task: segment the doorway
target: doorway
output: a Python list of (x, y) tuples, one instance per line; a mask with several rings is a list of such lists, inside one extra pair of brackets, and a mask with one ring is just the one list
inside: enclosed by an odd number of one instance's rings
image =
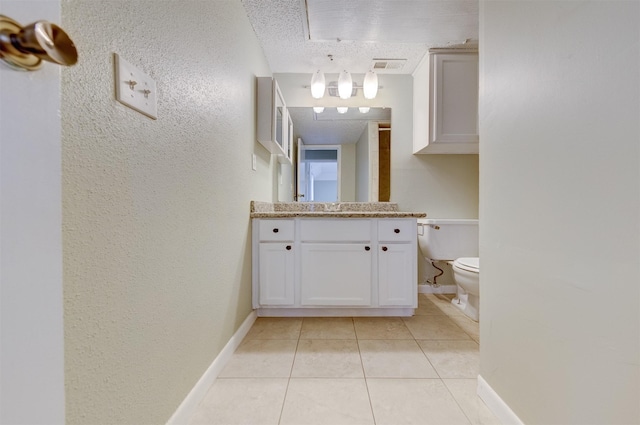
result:
[(378, 185), (378, 202), (389, 202), (390, 198), (390, 179), (391, 157), (391, 131), (390, 124), (384, 124), (380, 123), (378, 127), (379, 137), (379, 144)]
[(340, 200), (340, 175), (339, 171), (340, 157), (340, 147), (332, 145), (312, 146), (304, 145), (301, 139), (298, 140), (298, 170), (297, 193), (296, 200), (299, 202), (336, 202)]

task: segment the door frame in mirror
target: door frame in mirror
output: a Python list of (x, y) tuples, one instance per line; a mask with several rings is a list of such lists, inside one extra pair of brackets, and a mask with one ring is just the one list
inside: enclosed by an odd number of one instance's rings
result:
[(337, 201), (342, 200), (341, 175), (341, 160), (342, 158), (341, 145), (305, 145), (300, 137), (298, 138), (297, 157), (295, 164), (296, 164), (296, 175), (295, 194), (294, 199), (298, 202), (313, 202), (306, 199), (299, 199), (305, 197), (306, 193), (301, 193), (301, 181), (305, 181), (302, 177), (302, 170), (301, 163), (303, 156), (303, 150), (337, 150), (337, 177), (336, 181), (337, 189)]

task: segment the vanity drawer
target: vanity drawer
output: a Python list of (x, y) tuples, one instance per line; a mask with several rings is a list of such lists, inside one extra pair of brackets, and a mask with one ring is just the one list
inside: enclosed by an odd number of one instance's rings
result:
[(301, 241), (306, 242), (310, 241), (327, 242), (369, 242), (371, 239), (371, 221), (366, 219), (329, 219), (325, 220), (302, 220), (300, 224), (300, 229)]
[(295, 221), (292, 219), (285, 220), (261, 219), (259, 225), (259, 241), (294, 241), (294, 225)]
[(378, 222), (378, 240), (388, 242), (410, 242), (417, 238), (417, 227), (415, 219), (380, 219)]

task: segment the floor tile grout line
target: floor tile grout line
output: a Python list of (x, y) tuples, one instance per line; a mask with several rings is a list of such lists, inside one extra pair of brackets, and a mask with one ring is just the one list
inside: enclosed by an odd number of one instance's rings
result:
[[(471, 419), (464, 410), (455, 396), (451, 391), (438, 371), (433, 365), (430, 360), (429, 357), (423, 348), (416, 339), (416, 342), (420, 348), (438, 376), (440, 381), (445, 388), (448, 393), (449, 393), (460, 410), (469, 423), (469, 424), (473, 424)], [(450, 314), (448, 314), (445, 310), (441, 309), (445, 316), (455, 324), (458, 327), (473, 341), (475, 341), (472, 336), (456, 323), (452, 319)], [(439, 309), (441, 307), (437, 306)]]
[[(429, 357), (423, 348), (418, 341), (420, 341), (416, 339), (415, 341), (418, 346), (425, 357), (435, 372), (438, 376), (438, 377), (441, 381), (443, 379), (436, 367), (433, 364), (429, 358)], [(444, 381), (443, 384), (444, 386)]]
[(471, 334), (470, 334), (463, 328), (450, 318), (452, 317), (448, 315), (447, 316), (454, 324), (455, 325), (472, 340), (478, 343), (479, 345), (479, 342), (475, 340)]
[[(356, 329), (355, 322), (356, 318), (350, 316), (350, 321), (353, 328), (362, 370), (363, 374), (363, 378), (358, 378), (354, 377), (353, 379), (364, 379), (374, 424), (376, 423), (375, 414), (373, 408), (373, 404), (369, 387), (369, 379), (405, 379), (409, 380), (418, 379), (439, 380), (445, 386), (447, 393), (454, 398), (456, 405), (462, 412), (467, 421), (472, 424), (471, 419), (467, 413), (463, 410), (460, 403), (446, 384), (445, 380), (431, 362), (423, 347), (418, 343), (418, 339), (408, 327), (405, 320), (401, 320), (403, 324), (409, 331), (410, 336), (404, 340), (412, 340), (416, 343), (427, 360), (436, 372), (437, 378), (394, 378), (390, 377), (386, 378), (367, 377), (361, 352), (360, 341), (370, 340), (366, 338), (359, 338)], [(278, 420), (278, 424), (282, 424), (284, 409), (286, 402), (291, 381), (297, 379), (292, 376), (295, 365), (296, 358), (300, 347), (299, 345), (302, 338), (304, 322), (304, 318), (301, 318), (300, 327), (297, 333), (296, 345), (293, 359), (287, 380), (287, 384)], [(448, 319), (468, 338), (463, 341), (472, 341), (479, 345), (479, 341), (475, 340), (473, 336), (452, 319), (452, 315), (443, 310), (443, 315)], [(428, 341), (458, 341), (458, 339), (425, 339)], [(313, 379), (321, 379), (325, 380), (338, 379), (337, 377), (319, 377)], [(266, 341), (273, 338), (265, 338)], [(426, 315), (430, 317), (436, 315)]]
[(444, 379), (441, 379), (443, 385), (451, 396), (460, 410), (468, 421), (470, 425), (473, 424), (472, 418), (470, 418), (468, 414), (465, 411), (458, 400), (458, 398), (452, 393), (450, 389), (444, 381)]
[(278, 425), (280, 425), (282, 421), (282, 418), (289, 388), (291, 381), (293, 369), (295, 365), (295, 362), (301, 337), (303, 324), (305, 319), (303, 318), (300, 324), (300, 329), (298, 332), (298, 337), (296, 341), (296, 347), (294, 352), (294, 356), (289, 373), (289, 376), (287, 380), (287, 386), (286, 386), (279, 417), (278, 420)]
[[(352, 324), (356, 342), (357, 342), (359, 356), (362, 369), (369, 398), (369, 402), (373, 416), (373, 407), (368, 385), (368, 381), (369, 377), (367, 377), (364, 368), (364, 363), (362, 358), (362, 354), (359, 341), (369, 340), (366, 338), (359, 338), (355, 325), (355, 317), (350, 318)], [(296, 348), (294, 358), (287, 383), (287, 388), (283, 402), (283, 407), (281, 411), (279, 422), (281, 421), (284, 408), (284, 404), (286, 401), (286, 393), (288, 393), (289, 384), (293, 378), (292, 373), (295, 363), (295, 357), (298, 351), (300, 341), (302, 338), (302, 327), (304, 322), (303, 321), (298, 332), (298, 336), (296, 342)], [(472, 335), (459, 325), (453, 321), (452, 316), (443, 311), (443, 314), (472, 341), (476, 342), (479, 346), (479, 342), (474, 339)], [(411, 338), (406, 338), (406, 340), (412, 340), (417, 343), (418, 339), (408, 328)], [(418, 345), (430, 364), (433, 366), (430, 360), (419, 343)], [(428, 378), (431, 379), (438, 379), (445, 385), (443, 379), (437, 371), (438, 378)], [(447, 386), (447, 392), (453, 395)], [(335, 379), (333, 378), (327, 377), (323, 379)], [(456, 404), (460, 407), (458, 402), (456, 398)], [(385, 379), (383, 378), (370, 378), (373, 379)], [(435, 339), (432, 341), (437, 341), (442, 339)], [(402, 379), (413, 379), (411, 378), (399, 378)], [(406, 327), (406, 323), (403, 320), (403, 323)], [(357, 380), (362, 378), (353, 378)], [(465, 413), (465, 417), (469, 418)]]
[[(366, 371), (364, 366), (364, 362), (362, 358), (362, 353), (360, 347), (360, 339), (356, 339), (358, 350), (358, 352), (362, 369), (365, 386), (367, 393), (370, 408), (373, 421), (373, 425), (376, 425), (376, 419), (370, 392), (368, 383)], [(355, 329), (355, 319), (354, 321), (354, 331)], [(357, 338), (357, 333), (356, 336)]]
[(365, 378), (364, 380), (366, 391), (367, 389), (367, 394), (369, 402), (370, 410), (371, 408), (371, 413), (373, 421), (373, 425), (377, 425), (375, 413), (373, 407), (373, 403), (372, 401), (368, 383), (368, 381), (365, 376)]
[[(431, 366), (433, 370), (434, 370), (438, 377), (438, 379), (442, 380), (442, 378), (440, 375), (440, 374), (433, 364), (430, 360), (428, 356), (422, 347), (419, 343), (417, 337), (416, 339), (414, 335), (414, 340), (425, 357), (427, 361)], [(443, 384), (444, 386), (444, 381)]]

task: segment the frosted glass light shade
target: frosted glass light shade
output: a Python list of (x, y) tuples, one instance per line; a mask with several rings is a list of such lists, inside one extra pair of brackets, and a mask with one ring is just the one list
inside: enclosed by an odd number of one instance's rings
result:
[(338, 94), (341, 99), (346, 99), (350, 98), (353, 90), (353, 83), (352, 78), (350, 73), (344, 70), (339, 74), (338, 85)]
[(322, 113), (324, 111), (325, 107), (319, 106), (315, 106), (317, 107), (313, 107), (313, 111), (316, 113)]
[(338, 113), (343, 114), (347, 112), (348, 111), (348, 107), (338, 107), (336, 108)]
[(373, 99), (376, 97), (378, 89), (378, 78), (376, 73), (370, 70), (365, 74), (363, 85), (363, 94), (366, 99)]
[(370, 111), (370, 107), (359, 107), (359, 112), (365, 114), (363, 113), (368, 113)]
[(311, 93), (313, 98), (319, 99), (324, 96), (325, 88), (325, 75), (318, 70), (312, 76), (310, 88), (311, 88)]

